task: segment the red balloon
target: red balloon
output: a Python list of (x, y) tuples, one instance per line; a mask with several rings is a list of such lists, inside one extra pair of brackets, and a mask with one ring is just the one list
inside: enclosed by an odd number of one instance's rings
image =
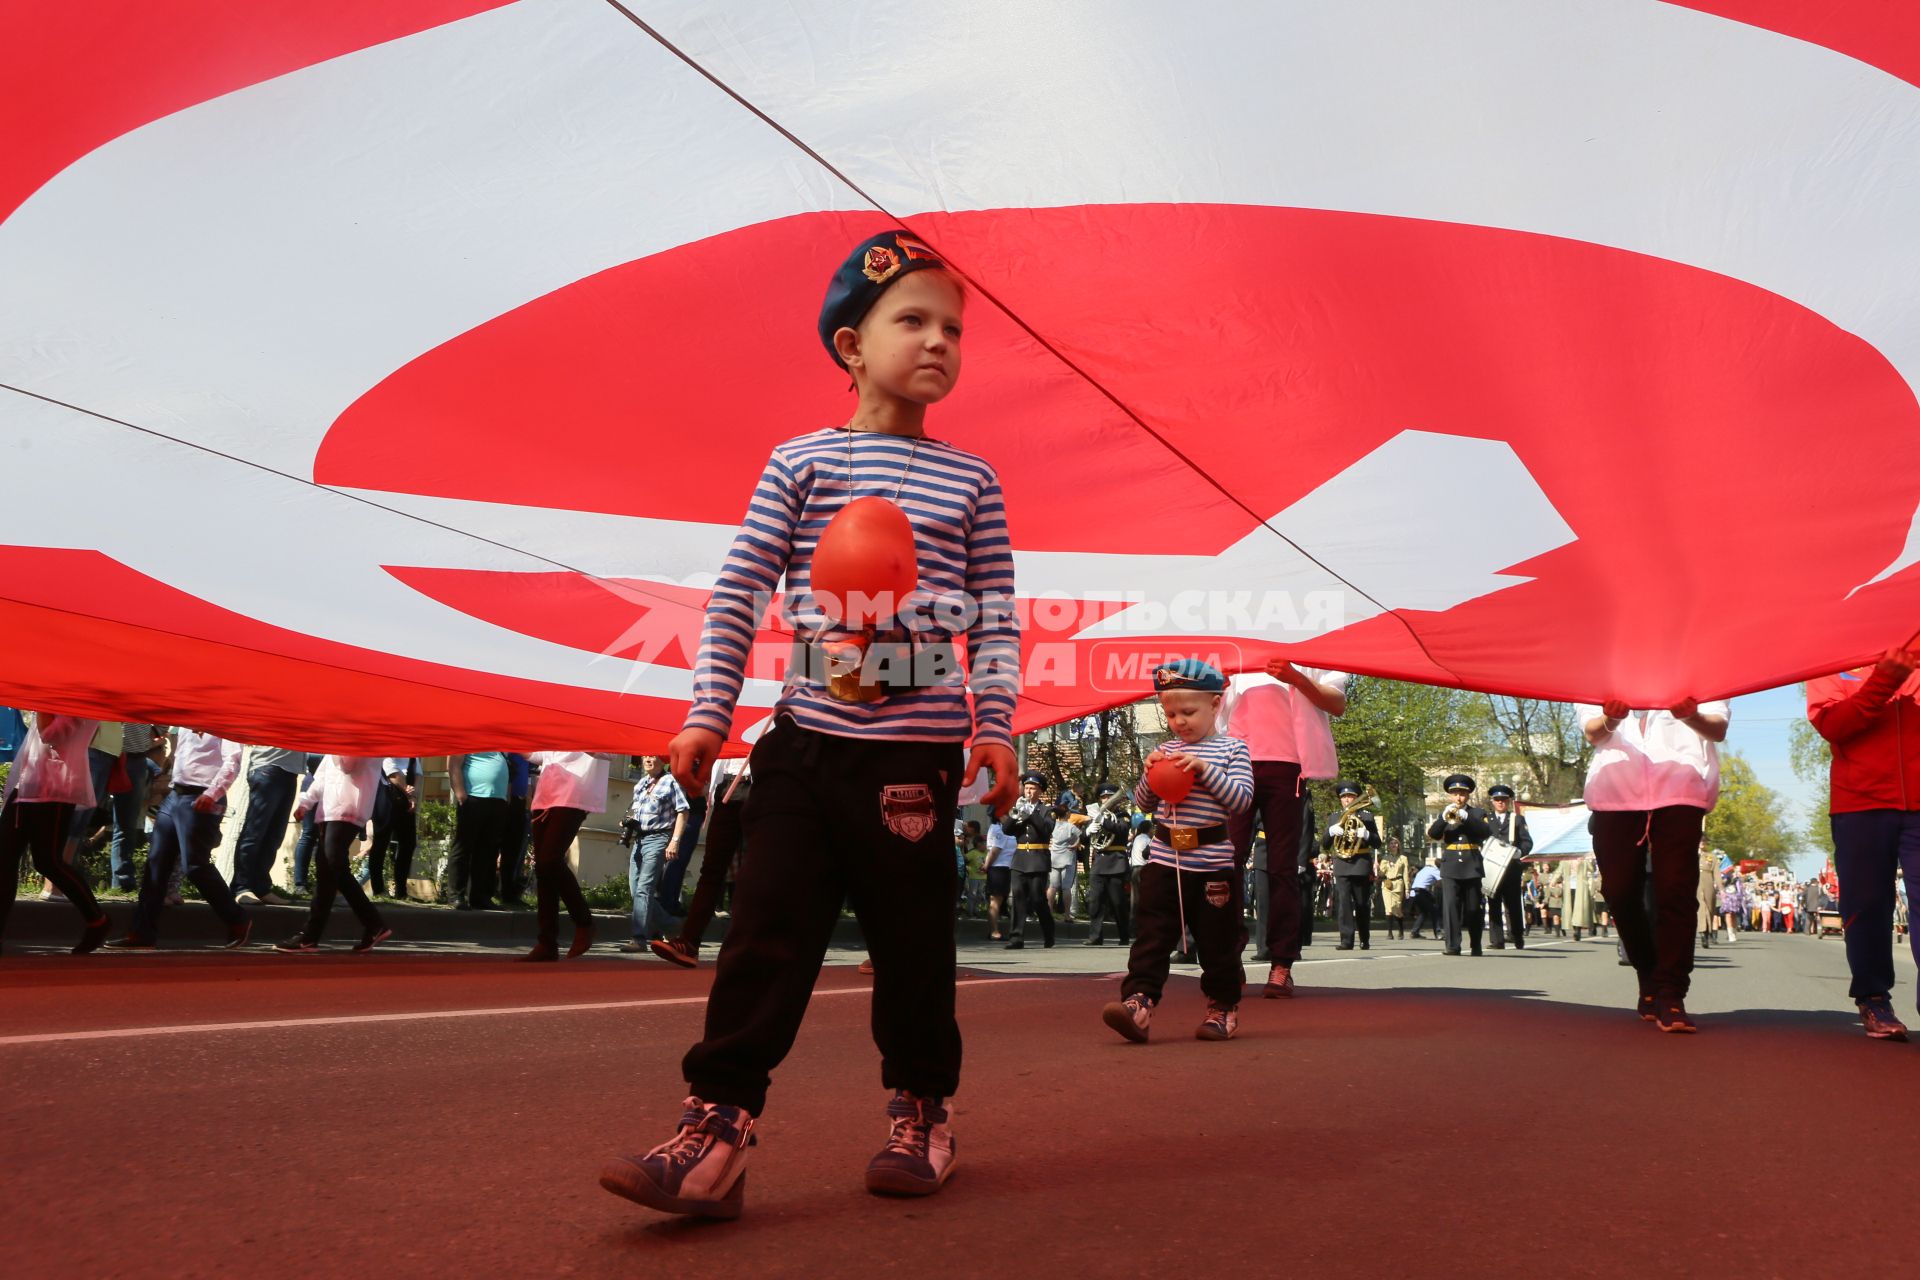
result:
[(839, 624), (854, 626), (879, 625), (893, 618), (918, 584), (917, 550), (913, 530), (904, 511), (889, 498), (874, 496), (852, 500), (834, 517), (820, 537), (811, 562), (810, 586), (827, 616)]
[(1157, 755), (1148, 766), (1147, 779), (1150, 789), (1169, 804), (1178, 804), (1190, 793), (1194, 780), (1194, 775), (1183, 769), (1171, 758)]

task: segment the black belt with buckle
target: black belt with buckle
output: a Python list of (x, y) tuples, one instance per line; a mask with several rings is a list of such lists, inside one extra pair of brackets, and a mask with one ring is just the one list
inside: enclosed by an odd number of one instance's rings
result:
[(1189, 827), (1171, 827), (1156, 821), (1153, 825), (1153, 835), (1171, 847), (1184, 851), (1190, 849), (1227, 841), (1230, 836), (1229, 827), (1223, 824), (1197, 828)]
[[(841, 701), (866, 701), (904, 690), (932, 688), (953, 682), (961, 673), (956, 645), (951, 637), (941, 632), (941, 638), (920, 642), (913, 640), (879, 640), (868, 643), (863, 650), (856, 645), (815, 643), (796, 638), (792, 647), (789, 672), (828, 689)], [(866, 697), (857, 696), (855, 690), (866, 693)]]

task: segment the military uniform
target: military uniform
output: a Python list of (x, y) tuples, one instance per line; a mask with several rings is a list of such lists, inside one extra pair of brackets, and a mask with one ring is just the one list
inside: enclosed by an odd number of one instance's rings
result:
[[(1515, 846), (1518, 852), (1492, 893), (1489, 909), (1491, 944), (1495, 949), (1505, 949), (1509, 930), (1516, 949), (1524, 949), (1525, 923), (1523, 903), (1524, 887), (1524, 867), (1519, 859), (1531, 853), (1534, 844), (1525, 819), (1514, 807), (1507, 814), (1489, 813), (1488, 819), (1493, 835)], [(1515, 798), (1510, 787), (1499, 786), (1490, 789), (1489, 798), (1506, 798), (1511, 804)]]
[[(1054, 823), (1049, 806), (1043, 802), (1026, 799), (1023, 795), (1001, 822), (1002, 830), (1015, 838), (1016, 844), (1012, 859), (1012, 933), (1006, 949), (1024, 948), (1026, 922), (1029, 914), (1037, 918), (1044, 945), (1051, 948), (1055, 941), (1054, 921), (1047, 899), (1048, 882), (1051, 869), (1050, 844)], [(1043, 783), (1036, 775), (1029, 775), (1023, 782), (1028, 785)]]
[(1410, 892), (1412, 870), (1410, 860), (1404, 852), (1390, 852), (1379, 856), (1376, 861), (1380, 881), (1383, 909), (1387, 921), (1388, 937), (1406, 937), (1405, 917), (1407, 900)]
[[(1357, 937), (1361, 949), (1370, 949), (1370, 923), (1375, 852), (1382, 844), (1376, 819), (1365, 808), (1337, 814), (1323, 837), (1323, 847), (1332, 854), (1333, 892), (1335, 914), (1340, 932), (1339, 950), (1352, 950)], [(1362, 822), (1363, 840), (1358, 853), (1350, 857), (1341, 857), (1336, 849), (1343, 831), (1343, 819), (1356, 816)], [(1358, 788), (1343, 785), (1338, 792), (1342, 796), (1361, 794)]]
[[(1440, 842), (1442, 850), (1439, 863), (1444, 924), (1444, 955), (1460, 955), (1463, 930), (1470, 937), (1472, 954), (1481, 955), (1484, 922), (1482, 845), (1492, 833), (1488, 811), (1466, 804), (1464, 795), (1457, 800), (1458, 812), (1450, 822), (1444, 813), (1435, 819), (1427, 832), (1430, 839)], [(1464, 775), (1451, 775), (1445, 784), (1450, 793), (1460, 789), (1461, 782), (1467, 795), (1471, 793), (1474, 781)]]
[(1102, 796), (1090, 812), (1086, 830), (1090, 867), (1088, 894), (1088, 945), (1102, 944), (1106, 918), (1112, 915), (1121, 945), (1130, 945), (1130, 923), (1126, 888), (1129, 871), (1128, 853), (1131, 822), (1115, 790), (1114, 794)]

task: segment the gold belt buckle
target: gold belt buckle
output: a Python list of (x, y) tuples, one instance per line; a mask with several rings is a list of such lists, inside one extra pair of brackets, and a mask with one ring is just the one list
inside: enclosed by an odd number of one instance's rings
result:
[(1197, 828), (1185, 826), (1175, 826), (1169, 828), (1171, 848), (1180, 852), (1193, 851), (1199, 847), (1199, 833)]
[(826, 658), (826, 686), (829, 697), (842, 703), (865, 704), (882, 701), (888, 692), (880, 686), (865, 683), (862, 677), (867, 644), (864, 638), (826, 643), (820, 646)]

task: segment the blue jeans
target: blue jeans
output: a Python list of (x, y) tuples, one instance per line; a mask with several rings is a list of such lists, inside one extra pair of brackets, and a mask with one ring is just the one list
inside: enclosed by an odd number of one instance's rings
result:
[[(1839, 910), (1843, 921), (1846, 953), (1852, 977), (1849, 994), (1855, 1000), (1890, 995), (1894, 985), (1892, 926), (1896, 899), (1895, 870), (1902, 869), (1909, 889), (1920, 881), (1920, 811), (1880, 810), (1831, 814), (1835, 869), (1839, 880)], [(1910, 926), (1908, 932), (1916, 961), (1920, 963), (1920, 938)]]
[(271, 870), (287, 826), (295, 798), (297, 776), (272, 764), (253, 769), (248, 775), (249, 802), (235, 849), (232, 887), (235, 893), (246, 891), (263, 894), (272, 890)]
[(633, 901), (633, 938), (642, 942), (663, 933), (665, 923), (657, 899), (664, 853), (670, 838), (670, 829), (642, 833), (636, 841), (629, 866), (629, 880)]
[(211, 861), (225, 807), (224, 799), (210, 812), (201, 812), (192, 807), (202, 788), (185, 789), (178, 783), (164, 801), (157, 816), (146, 869), (130, 933), (151, 942), (156, 936), (157, 924), (172, 875), (181, 868), (224, 924), (235, 927), (247, 919), (245, 912), (235, 904), (227, 884)]
[(310, 883), (310, 867), (318, 846), (319, 834), (314, 814), (311, 809), (300, 822), (300, 834), (296, 842), (294, 857), (294, 887), (301, 892), (307, 891)]
[(661, 910), (669, 916), (683, 917), (683, 883), (706, 816), (707, 802), (705, 796), (690, 800), (686, 816), (687, 820), (679, 844), (679, 857), (664, 864), (657, 896)]

